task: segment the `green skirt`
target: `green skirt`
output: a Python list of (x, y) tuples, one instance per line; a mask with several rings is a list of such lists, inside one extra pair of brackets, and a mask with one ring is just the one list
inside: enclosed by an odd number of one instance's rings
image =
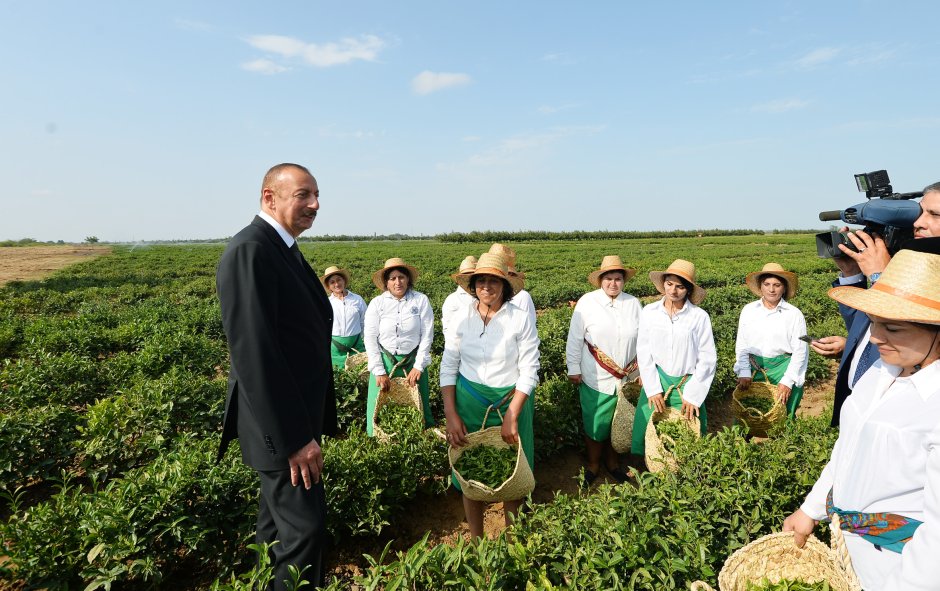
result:
[[(364, 342), (361, 334), (346, 337), (336, 336), (331, 337), (331, 356), (333, 368), (344, 368), (347, 357), (353, 352), (352, 349), (361, 352), (365, 351)], [(343, 348), (336, 347), (338, 342)]]
[(617, 403), (617, 390), (612, 394), (606, 394), (591, 388), (582, 382), (579, 389), (582, 417), (585, 433), (592, 440), (602, 442), (610, 439), (611, 427), (613, 418)]
[[(759, 369), (752, 369), (752, 379), (758, 379), (758, 374), (763, 374), (771, 384), (778, 385), (785, 373), (792, 357), (790, 353), (774, 357), (766, 357), (755, 355), (750, 356)], [(793, 386), (786, 404), (788, 417), (793, 419), (798, 408), (804, 392), (804, 386)]]
[[(486, 400), (491, 404), (496, 404), (515, 389), (515, 385), (501, 388), (493, 388), (467, 380), (462, 375), (458, 375), (455, 400), (456, 411), (463, 421), (468, 433), (490, 427), (502, 425), (502, 419), (495, 409), (491, 410), (484, 426), (483, 419), (486, 414), (487, 406), (473, 394), (475, 394)], [(534, 409), (531, 395), (526, 398), (517, 421), (519, 437), (529, 466), (534, 470), (534, 440), (533, 423)], [(451, 481), (457, 490), (462, 490), (452, 473)], [(509, 402), (498, 410), (504, 413)]]
[[(369, 377), (366, 416), (366, 431), (369, 436), (373, 436), (373, 418), (379, 392), (374, 373), (369, 372)], [(429, 398), (429, 389), (427, 371), (423, 371), (417, 383), (422, 402), (423, 411), (426, 428), (435, 425), (431, 412)], [(391, 356), (383, 352), (382, 356), (386, 371), (390, 370), (394, 365), (407, 355)], [(412, 363), (397, 368), (394, 374), (388, 377), (406, 377), (413, 366)]]
[[(653, 407), (646, 397), (645, 387), (640, 392), (633, 426), (631, 453), (641, 455), (645, 454), (645, 435), (648, 423), (654, 411)], [(680, 410), (682, 406), (682, 388), (680, 384), (684, 376), (675, 377), (667, 375), (657, 366), (661, 385), (664, 393), (668, 391), (669, 395), (665, 399), (667, 406)], [(707, 426), (707, 414), (704, 404), (699, 408), (700, 434), (705, 435)]]

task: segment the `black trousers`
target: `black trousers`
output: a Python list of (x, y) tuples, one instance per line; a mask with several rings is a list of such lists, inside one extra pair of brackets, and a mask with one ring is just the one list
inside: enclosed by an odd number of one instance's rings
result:
[(325, 493), (322, 480), (308, 490), (301, 484), (292, 487), (289, 470), (258, 471), (261, 481), (261, 492), (256, 534), (256, 543), (277, 543), (270, 549), (274, 568), (274, 580), (269, 589), (279, 591), (286, 589), (285, 580), (290, 580), (288, 565), (294, 565), (299, 570), (307, 567), (302, 577), (317, 587), (324, 586), (325, 572), (322, 562), (322, 555), (327, 538)]

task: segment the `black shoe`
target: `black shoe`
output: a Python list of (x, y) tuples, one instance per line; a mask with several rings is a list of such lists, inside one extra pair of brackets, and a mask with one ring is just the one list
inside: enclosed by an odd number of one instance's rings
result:
[(612, 478), (614, 478), (619, 484), (623, 484), (630, 477), (622, 468), (618, 467), (614, 469), (608, 469), (608, 472)]
[(583, 476), (583, 486), (586, 488), (593, 484), (593, 483), (597, 478), (597, 474), (588, 469), (584, 469)]

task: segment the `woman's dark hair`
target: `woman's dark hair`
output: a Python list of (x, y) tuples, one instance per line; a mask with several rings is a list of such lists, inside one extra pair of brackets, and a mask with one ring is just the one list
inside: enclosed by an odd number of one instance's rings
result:
[(686, 279), (678, 275), (672, 273), (668, 273), (663, 276), (663, 282), (670, 278), (677, 280), (687, 289), (688, 295), (692, 293), (694, 289), (694, 285)]
[[(489, 275), (501, 280), (503, 287), (501, 298), (501, 305), (511, 300), (513, 295), (512, 287), (507, 279), (493, 275)], [(476, 295), (476, 285), (477, 279), (483, 275), (483, 274), (471, 276), (468, 287), (471, 294), (474, 297), (478, 299)]]
[(763, 273), (757, 276), (757, 284), (759, 288), (767, 278), (774, 278), (778, 280), (783, 284), (784, 288), (784, 293), (789, 293), (789, 286), (788, 281), (784, 278), (778, 275), (771, 273)]
[(618, 269), (607, 271), (601, 274), (598, 278), (599, 280), (603, 280), (604, 277), (611, 274), (620, 274), (622, 278), (626, 281), (626, 272)]
[(411, 275), (408, 269), (404, 267), (392, 267), (383, 271), (383, 284), (387, 284), (391, 273), (396, 270), (399, 271), (408, 277), (408, 286), (409, 288), (413, 287)]

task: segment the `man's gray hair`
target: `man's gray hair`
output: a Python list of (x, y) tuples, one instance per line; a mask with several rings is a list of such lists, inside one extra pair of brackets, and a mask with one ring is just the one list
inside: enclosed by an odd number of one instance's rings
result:
[(923, 193), (934, 192), (940, 192), (940, 182), (936, 182), (929, 185), (924, 188)]

